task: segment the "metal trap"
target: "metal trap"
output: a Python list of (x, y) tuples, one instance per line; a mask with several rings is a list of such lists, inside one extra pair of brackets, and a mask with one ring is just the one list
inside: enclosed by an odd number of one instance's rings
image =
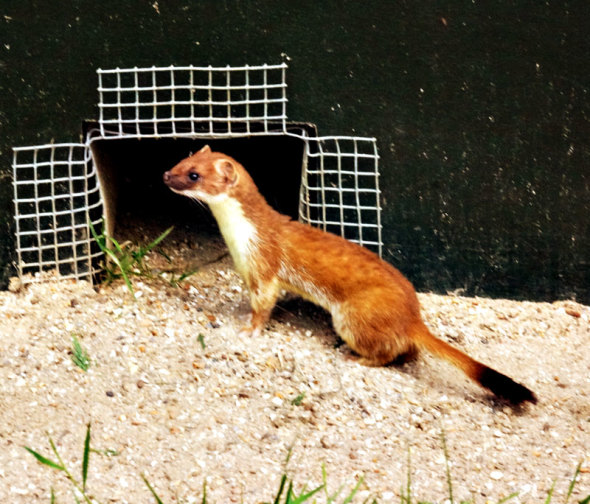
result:
[(375, 138), (319, 135), (314, 124), (287, 121), (286, 64), (229, 67), (159, 67), (98, 70), (98, 120), (84, 123), (84, 143), (53, 144), (14, 148), (14, 191), (17, 268), (23, 283), (46, 278), (45, 272), (54, 272), (61, 277), (91, 280), (101, 269), (104, 259), (90, 232), (89, 223), (99, 229), (104, 218), (106, 233), (112, 236), (118, 217), (119, 202), (133, 197), (147, 207), (163, 211), (175, 196), (161, 184), (161, 175), (178, 161), (206, 143), (234, 157), (246, 167), (271, 205), (299, 220), (335, 233), (382, 254), (378, 157)]

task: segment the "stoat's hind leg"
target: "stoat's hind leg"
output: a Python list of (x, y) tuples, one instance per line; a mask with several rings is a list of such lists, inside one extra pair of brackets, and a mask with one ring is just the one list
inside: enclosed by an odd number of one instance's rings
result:
[(408, 352), (401, 353), (392, 359), (388, 357), (379, 359), (363, 357), (358, 358), (359, 363), (365, 366), (373, 367), (377, 367), (389, 365), (400, 366), (416, 359), (419, 352), (414, 346), (413, 348), (407, 351)]
[(332, 312), (334, 328), (343, 340), (347, 343), (350, 348), (360, 356), (359, 362), (364, 365), (371, 366), (383, 366), (400, 360), (405, 361), (414, 357), (417, 353), (417, 349), (406, 333), (404, 325), (398, 321), (386, 311), (373, 309), (360, 312), (354, 304), (347, 303)]

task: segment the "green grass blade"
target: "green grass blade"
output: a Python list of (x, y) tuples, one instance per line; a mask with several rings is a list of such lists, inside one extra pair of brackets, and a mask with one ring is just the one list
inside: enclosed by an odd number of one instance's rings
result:
[(330, 496), (328, 492), (327, 479), (327, 473), (324, 462), (322, 464), (322, 479), (326, 500), (326, 504), (330, 504), (334, 503), (344, 488), (344, 483)]
[(205, 479), (203, 482), (203, 489), (202, 504), (206, 504), (207, 502), (207, 484)]
[(115, 238), (108, 236), (106, 237), (105, 238), (109, 241), (110, 241), (115, 248), (117, 252), (121, 255), (125, 254), (123, 249), (119, 243)]
[(449, 463), (449, 458), (446, 440), (446, 435), (443, 427), (441, 431), (441, 440), (445, 459), (446, 475), (447, 483), (449, 494), (449, 500), (450, 504), (454, 504), (453, 495), (452, 479), (451, 477)]
[(274, 501), (273, 500), (273, 504), (279, 504), (281, 495), (282, 495), (287, 479), (287, 478), (286, 474), (283, 474), (281, 478), (280, 486)]
[[(124, 281), (135, 299), (134, 291), (127, 273), (129, 267), (123, 264), (122, 263), (119, 257), (107, 244), (107, 238), (104, 233), (104, 220), (103, 223), (103, 228), (102, 235), (98, 235), (91, 221), (89, 219), (88, 224), (92, 235), (102, 252), (112, 260), (119, 269), (124, 280)], [(118, 242), (114, 238), (108, 237), (108, 239), (113, 245), (122, 258), (125, 254)], [(116, 277), (116, 276), (112, 271), (107, 268), (107, 271), (110, 271), (111, 276)]]
[(292, 504), (300, 504), (310, 499), (310, 497), (311, 497), (324, 488), (323, 484), (313, 490), (289, 501)]
[(576, 480), (580, 472), (582, 464), (582, 461), (580, 461), (577, 466), (572, 479), (569, 486), (567, 495), (566, 496), (565, 504), (568, 502), (573, 492), (576, 482)]
[(364, 481), (364, 477), (362, 475), (359, 479), (359, 480), (349, 495), (343, 502), (342, 504), (348, 504), (353, 501), (352, 500), (358, 491), (359, 491), (360, 487)]
[(51, 487), (50, 504), (55, 504), (56, 502), (55, 494), (54, 491), (53, 487)]
[(103, 227), (102, 234), (98, 235), (90, 219), (88, 222), (91, 233), (96, 242), (103, 253), (108, 254), (114, 255), (113, 251), (108, 247), (108, 241), (110, 241), (118, 252), (122, 255), (124, 253), (121, 247), (118, 242), (113, 238), (105, 236), (104, 225), (104, 219), (103, 222)]
[(146, 477), (142, 474), (141, 476), (144, 482), (145, 483), (155, 499), (157, 503), (158, 504), (163, 504), (163, 502), (157, 494), (153, 488), (150, 484)]
[(551, 501), (555, 486), (555, 481), (554, 481), (548, 493), (547, 498), (545, 501), (545, 504), (549, 504)]
[(181, 274), (178, 280), (178, 282), (182, 282), (183, 281), (189, 277), (195, 274), (199, 270), (190, 270), (192, 271), (185, 272)]
[(164, 251), (160, 250), (156, 252), (161, 255), (161, 256), (165, 258), (168, 263), (172, 263), (172, 258), (167, 254)]
[(590, 493), (587, 497), (582, 500), (579, 501), (579, 504), (590, 504)]
[(143, 249), (142, 250), (146, 249), (143, 255), (144, 255), (149, 252), (168, 236), (174, 228), (174, 226), (172, 226), (167, 229), (160, 235)]
[(63, 471), (65, 470), (65, 467), (49, 459), (48, 459), (37, 452), (26, 446), (23, 447), (30, 453), (41, 463), (48, 466), (58, 470)]
[(517, 497), (520, 494), (517, 492), (515, 492), (500, 500), (497, 504), (502, 504), (513, 498)]
[(285, 471), (289, 463), (290, 459), (292, 455), (293, 450), (293, 446), (289, 446), (287, 453), (287, 457), (286, 455), (284, 466), (285, 464)]
[[(88, 221), (89, 228), (93, 237), (101, 250), (102, 251), (104, 252), (107, 247), (106, 246), (106, 239), (104, 235), (104, 231), (100, 237), (97, 233), (94, 227), (92, 222), (89, 220)], [(103, 228), (104, 226), (104, 221), (103, 223)]]
[(126, 270), (125, 266), (123, 266), (121, 262), (117, 256), (112, 250), (107, 248), (105, 252), (113, 261), (117, 265), (126, 284), (133, 297), (135, 297), (134, 290)]
[(408, 464), (407, 476), (406, 487), (406, 492), (404, 496), (403, 490), (402, 486), (401, 499), (401, 504), (411, 504), (411, 450), (408, 444), (408, 460), (407, 464)]
[(285, 502), (287, 504), (292, 504), (292, 499), (294, 495), (293, 492), (293, 481), (291, 480), (290, 479), (289, 484), (287, 491), (287, 494)]
[(90, 448), (91, 424), (88, 422), (86, 435), (84, 443), (84, 447), (82, 469), (82, 487), (84, 493), (86, 490), (86, 484), (88, 473), (89, 458)]

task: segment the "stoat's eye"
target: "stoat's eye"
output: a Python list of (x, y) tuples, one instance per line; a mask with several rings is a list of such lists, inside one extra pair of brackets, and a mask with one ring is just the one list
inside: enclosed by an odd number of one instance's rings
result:
[(188, 176), (191, 181), (197, 181), (199, 178), (199, 174), (195, 172), (190, 172)]

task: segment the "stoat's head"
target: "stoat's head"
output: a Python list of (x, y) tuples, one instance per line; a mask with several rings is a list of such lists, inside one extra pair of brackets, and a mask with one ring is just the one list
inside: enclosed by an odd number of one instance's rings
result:
[(212, 203), (229, 195), (240, 179), (239, 165), (235, 160), (221, 153), (211, 151), (210, 147), (207, 145), (195, 154), (183, 160), (163, 175), (164, 183), (172, 190), (180, 194), (208, 203)]

